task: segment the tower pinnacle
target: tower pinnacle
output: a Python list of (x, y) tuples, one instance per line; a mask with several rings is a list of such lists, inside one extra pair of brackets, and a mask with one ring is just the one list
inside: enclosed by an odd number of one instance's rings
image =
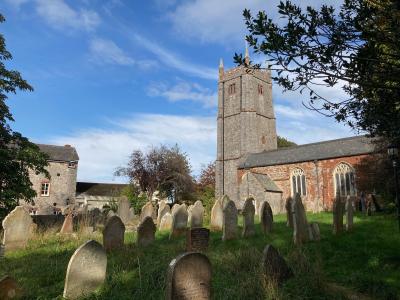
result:
[(220, 58), (219, 69), (219, 76), (222, 77), (224, 73), (224, 67), (223, 60), (224, 59)]
[(249, 66), (250, 62), (249, 52), (248, 49), (248, 45), (246, 41), (245, 52), (245, 65), (248, 66)]

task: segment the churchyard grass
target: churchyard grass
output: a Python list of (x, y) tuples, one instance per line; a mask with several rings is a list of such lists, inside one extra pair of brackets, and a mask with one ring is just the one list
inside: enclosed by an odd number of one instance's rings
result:
[[(400, 293), (400, 237), (394, 217), (382, 215), (370, 217), (356, 215), (354, 219), (354, 229), (352, 233), (344, 233), (337, 236), (332, 235), (332, 214), (328, 213), (308, 214), (308, 221), (319, 222), (321, 233), (321, 242), (308, 242), (300, 248), (293, 245), (291, 231), (286, 225), (286, 218), (282, 215), (274, 217), (273, 232), (265, 236), (262, 232), (260, 225), (256, 224), (256, 236), (247, 238), (240, 238), (241, 227), (238, 231), (238, 239), (222, 242), (222, 233), (211, 233), (209, 249), (206, 253), (212, 263), (212, 299), (345, 299), (344, 293), (359, 293), (372, 299), (396, 299)], [(156, 232), (156, 242), (145, 248), (139, 248), (134, 245), (135, 235), (129, 231), (125, 236), (125, 248), (108, 253), (108, 261), (106, 282), (102, 288), (87, 299), (163, 299), (165, 292), (166, 271), (171, 260), (185, 250), (185, 238), (169, 239), (169, 232)], [(88, 240), (89, 236), (68, 237), (45, 234), (36, 236), (34, 240), (30, 241), (27, 249), (13, 252), (0, 259), (0, 277), (5, 274), (13, 276), (20, 284), (24, 290), (24, 299), (61, 299), (68, 262), (75, 249)], [(260, 266), (263, 249), (269, 242), (283, 255), (296, 276), (279, 288), (265, 281)], [(101, 243), (101, 235), (93, 236)], [(243, 219), (239, 218), (240, 226)]]

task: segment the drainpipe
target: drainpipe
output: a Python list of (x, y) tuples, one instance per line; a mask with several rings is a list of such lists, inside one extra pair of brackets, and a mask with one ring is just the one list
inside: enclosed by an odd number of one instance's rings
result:
[(317, 188), (317, 208), (319, 212), (320, 202), (320, 190), (319, 177), (318, 160), (314, 160), (315, 170), (316, 174)]

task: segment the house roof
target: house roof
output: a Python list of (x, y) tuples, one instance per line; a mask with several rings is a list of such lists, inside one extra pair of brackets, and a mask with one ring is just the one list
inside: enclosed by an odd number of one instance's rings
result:
[(126, 184), (117, 184), (101, 183), (81, 182), (77, 182), (76, 187), (76, 194), (79, 195), (81, 194), (93, 196), (120, 196), (122, 189), (126, 187), (128, 185)]
[(363, 136), (352, 137), (339, 139), (301, 145), (269, 151), (265, 151), (248, 155), (243, 163), (239, 165), (240, 169), (265, 166), (277, 165), (301, 162), (352, 156), (371, 153), (375, 152), (374, 139)]
[(69, 145), (61, 146), (51, 145), (41, 144), (37, 144), (41, 151), (48, 155), (50, 160), (55, 161), (78, 161), (79, 157), (75, 148)]
[(257, 173), (251, 172), (251, 173), (266, 191), (271, 192), (277, 192), (282, 193), (282, 191), (268, 175), (264, 174)]

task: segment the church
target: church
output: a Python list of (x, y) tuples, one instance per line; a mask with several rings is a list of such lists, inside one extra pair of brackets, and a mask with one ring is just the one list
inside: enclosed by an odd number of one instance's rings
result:
[[(300, 193), (306, 210), (315, 212), (331, 209), (334, 199), (338, 194), (343, 197), (350, 196), (356, 198), (361, 191), (357, 191), (355, 166), (365, 158), (374, 154), (375, 148), (372, 139), (364, 136), (358, 136), (277, 149), (277, 141), (276, 122), (273, 103), (271, 74), (269, 70), (251, 69), (241, 66), (225, 71), (222, 60), (219, 67), (218, 97), (217, 136), (216, 181), (216, 198), (226, 195), (235, 202), (238, 208), (242, 207), (245, 199), (252, 196), (255, 200), (256, 213), (264, 200), (268, 201), (275, 214), (284, 212), (286, 199)], [(246, 48), (245, 59), (248, 65), (250, 59)]]

